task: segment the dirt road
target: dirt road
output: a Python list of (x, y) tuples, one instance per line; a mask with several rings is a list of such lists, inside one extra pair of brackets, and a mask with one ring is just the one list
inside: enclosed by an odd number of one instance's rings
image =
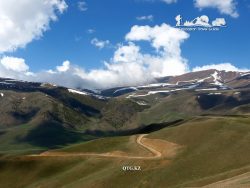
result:
[(143, 142), (143, 138), (148, 134), (141, 134), (143, 135), (139, 135), (136, 140), (136, 143), (144, 148), (154, 155), (152, 156), (138, 156), (124, 155), (124, 153), (115, 152), (101, 153), (69, 153), (65, 152), (47, 151), (37, 155), (30, 155), (28, 156), (37, 157), (71, 157), (82, 156), (86, 156), (105, 157), (116, 158), (135, 159), (157, 159), (162, 157), (162, 153), (156, 149), (151, 146), (153, 145), (150, 145), (150, 146), (144, 143)]

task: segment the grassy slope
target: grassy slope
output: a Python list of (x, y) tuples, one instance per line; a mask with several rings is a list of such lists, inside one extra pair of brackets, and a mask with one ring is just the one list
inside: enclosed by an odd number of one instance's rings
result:
[[(126, 99), (122, 97), (106, 101), (98, 100), (91, 97), (70, 93), (66, 90), (62, 89), (48, 89), (43, 92), (26, 93), (22, 92), (4, 91), (4, 97), (0, 99), (0, 140), (1, 142), (0, 151), (7, 150), (20, 149), (30, 147), (30, 149), (43, 148), (51, 148), (60, 145), (66, 145), (70, 143), (81, 141), (81, 136), (77, 133), (87, 130), (91, 130), (95, 133), (97, 129), (101, 133), (97, 136), (102, 136), (110, 131), (122, 131), (135, 129), (143, 125), (148, 125), (154, 123), (169, 122), (181, 119), (188, 119), (203, 113), (224, 113), (223, 109), (230, 108), (233, 114), (249, 113), (249, 105), (247, 104), (235, 107), (219, 105), (219, 109), (214, 108), (203, 110), (196, 97), (199, 93), (191, 91), (183, 91), (175, 92), (170, 95), (157, 94), (148, 96), (141, 99)], [(149, 106), (139, 105), (133, 100), (140, 100), (151, 101)], [(44, 145), (43, 143), (51, 141), (45, 137), (54, 137), (53, 143)], [(247, 99), (248, 94), (243, 92), (238, 97)], [(86, 135), (82, 135), (83, 140), (89, 139)], [(225, 95), (234, 95), (232, 92), (228, 94), (225, 91)], [(65, 134), (59, 138), (59, 132)], [(2, 122), (9, 122), (3, 125)], [(205, 95), (205, 99), (210, 96)], [(25, 138), (19, 140), (16, 138)], [(59, 143), (55, 140), (61, 140)], [(54, 132), (56, 136), (53, 136)], [(71, 139), (66, 138), (71, 137)]]
[(4, 135), (3, 133), (0, 137), (0, 144), (1, 142), (0, 149), (0, 153), (16, 154), (21, 153), (25, 153), (29, 151), (39, 151), (45, 149), (43, 148), (34, 146), (26, 142), (27, 143), (18, 142), (16, 138), (20, 138), (19, 137), (27, 134), (32, 128), (31, 126), (27, 125), (24, 124), (16, 127), (5, 130), (4, 131)]
[[(157, 103), (150, 108), (142, 112), (138, 115), (138, 121), (141, 123), (146, 125), (154, 123), (170, 122), (173, 121), (180, 119), (184, 119), (190, 117), (194, 114), (200, 112), (199, 106), (195, 101), (195, 96), (193, 96), (188, 92), (181, 92), (181, 94), (174, 94), (166, 97), (162, 99)], [(192, 113), (189, 112), (192, 111)]]
[(135, 135), (133, 136), (111, 137), (109, 138), (102, 138), (94, 140), (79, 144), (72, 145), (59, 150), (57, 151), (69, 152), (73, 152), (71, 153), (78, 152), (86, 152), (103, 153), (113, 151), (123, 151), (130, 154), (139, 155), (147, 155), (148, 151), (141, 147), (136, 144), (136, 140), (137, 136)]
[[(211, 114), (226, 115), (236, 114), (240, 115), (245, 114), (249, 114), (250, 109), (249, 104), (249, 91), (241, 91), (241, 94), (235, 95), (233, 91), (222, 91), (220, 95), (210, 95), (210, 92), (203, 91), (199, 92), (193, 91), (180, 91), (166, 96), (158, 94), (154, 96), (158, 101), (149, 108), (139, 113), (137, 117), (137, 123), (147, 125), (153, 123), (169, 122), (174, 121), (180, 119), (189, 119), (195, 116), (205, 114)], [(150, 98), (151, 102), (153, 96), (148, 96), (143, 98), (145, 99)]]
[[(45, 149), (74, 142), (90, 139), (87, 135), (79, 135), (78, 130), (88, 129), (94, 118), (88, 117), (86, 115), (82, 114), (75, 110), (70, 108), (59, 101), (44, 94), (38, 92), (36, 93), (18, 93), (9, 91), (5, 91), (4, 99), (1, 99), (0, 108), (1, 106), (0, 115), (1, 124), (0, 122), (0, 153), (15, 153), (24, 152)], [(22, 118), (27, 114), (35, 108), (37, 112), (28, 118)], [(4, 119), (12, 119), (12, 125), (6, 124)], [(12, 115), (13, 111), (20, 113), (20, 117), (16, 115)], [(10, 117), (16, 117), (14, 118), (8, 118)]]
[(216, 118), (199, 118), (184, 124), (178, 127), (167, 129), (151, 134), (150, 137), (155, 138), (161, 138), (181, 145), (185, 147), (183, 151), (168, 168), (160, 170), (159, 173), (163, 176), (167, 174), (172, 175), (160, 179), (160, 182), (155, 181), (155, 184), (162, 182), (171, 185), (180, 184), (191, 181), (197, 181), (200, 179), (246, 166), (250, 164), (250, 154), (249, 150), (250, 134), (250, 118), (224, 117), (218, 117)]
[(29, 124), (25, 124), (10, 128), (5, 130), (0, 137), (0, 153), (9, 154), (16, 154), (36, 152), (42, 151), (46, 150), (50, 148), (61, 147), (70, 144), (84, 141), (93, 139), (95, 137), (87, 135), (78, 133), (79, 132), (72, 131), (62, 126), (56, 122), (50, 122), (48, 123), (44, 122), (44, 124), (35, 125)]
[[(166, 128), (149, 135), (150, 138), (162, 139), (182, 145), (183, 149), (174, 160), (170, 161), (165, 159), (149, 161), (99, 158), (92, 157), (80, 158), (57, 158), (21, 159), (9, 160), (2, 158), (0, 164), (1, 168), (0, 175), (0, 181), (4, 187), (26, 186), (34, 187), (38, 186), (45, 187), (58, 187), (62, 186), (69, 187), (110, 187), (111, 183), (115, 187), (129, 187), (178, 187), (202, 185), (249, 170), (240, 168), (250, 165), (250, 154), (249, 150), (250, 134), (250, 118), (238, 117), (200, 117), (176, 127)], [(63, 151), (73, 152), (96, 151), (105, 152), (117, 150), (130, 151), (134, 152), (136, 149), (131, 143), (129, 137), (118, 137), (116, 138), (106, 138), (66, 148)], [(143, 170), (140, 172), (123, 172), (120, 168), (124, 165), (141, 165)], [(237, 171), (232, 171), (235, 169), (241, 169)]]

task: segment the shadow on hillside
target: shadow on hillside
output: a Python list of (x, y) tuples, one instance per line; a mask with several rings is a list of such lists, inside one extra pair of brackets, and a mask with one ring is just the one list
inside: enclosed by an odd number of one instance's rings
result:
[(203, 110), (207, 110), (216, 107), (224, 108), (225, 110), (227, 109), (231, 109), (238, 106), (246, 104), (249, 104), (250, 102), (249, 96), (243, 97), (241, 93), (241, 99), (238, 99), (232, 96), (219, 95), (215, 95), (201, 94), (197, 100), (200, 106)]
[(33, 108), (35, 109), (30, 109), (29, 111), (25, 112), (18, 110), (16, 110), (10, 113), (12, 117), (16, 119), (19, 124), (23, 124), (27, 123), (32, 120), (33, 117), (37, 114), (39, 110), (38, 108)]
[(5, 131), (0, 131), (0, 136), (6, 133), (5, 132)]
[(48, 95), (53, 96), (51, 97), (55, 98), (60, 101), (65, 105), (72, 109), (72, 108), (88, 116), (98, 116), (100, 115), (100, 111), (92, 107), (82, 103), (76, 99), (70, 96), (66, 95), (64, 94), (66, 93), (61, 92), (60, 88), (56, 88), (58, 89), (40, 89), (40, 90)]
[(54, 148), (58, 148), (58, 147), (79, 141), (84, 141), (84, 135), (76, 132), (70, 131), (70, 130), (63, 127), (63, 125), (58, 122), (54, 121), (50, 121), (48, 122), (44, 122), (33, 129), (24, 137), (22, 138), (15, 138), (20, 142), (27, 142), (35, 146), (50, 148), (50, 149)]
[(137, 134), (146, 134), (160, 130), (164, 128), (170, 127), (177, 126), (183, 123), (184, 121), (183, 119), (179, 119), (179, 120), (172, 121), (170, 122), (156, 123), (148, 125), (143, 125), (135, 129), (127, 130), (109, 131), (93, 130), (89, 130), (85, 131), (85, 134), (90, 135), (96, 136), (99, 137), (116, 136), (125, 136)]
[(29, 131), (27, 135), (23, 137), (17, 137), (16, 140), (18, 142), (27, 142), (34, 146), (43, 147), (49, 149), (53, 149), (60, 148), (64, 146), (78, 142), (82, 142), (87, 141), (94, 139), (103, 137), (118, 136), (125, 136), (137, 134), (144, 134), (153, 132), (168, 127), (177, 126), (183, 123), (182, 119), (171, 122), (166, 122), (154, 124), (147, 125), (143, 125), (140, 127), (135, 129), (119, 131), (110, 131), (92, 130), (88, 130), (83, 133), (78, 133), (64, 127), (61, 123), (54, 120), (52, 121), (47, 121), (42, 123)]

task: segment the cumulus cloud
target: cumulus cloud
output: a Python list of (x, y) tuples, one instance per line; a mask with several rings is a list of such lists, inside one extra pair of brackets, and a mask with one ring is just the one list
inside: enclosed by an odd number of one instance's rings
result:
[(113, 59), (113, 62), (119, 63), (120, 62), (128, 63), (132, 62), (136, 62), (139, 63), (143, 57), (140, 53), (140, 47), (135, 45), (135, 44), (131, 42), (127, 45), (119, 46), (119, 48), (115, 51)]
[(167, 24), (161, 24), (163, 25), (153, 27), (147, 26), (136, 26), (138, 25), (133, 26), (131, 30), (126, 36), (126, 40), (135, 41), (149, 41), (154, 48), (158, 51), (160, 51), (160, 49), (163, 54), (168, 54), (171, 56), (180, 56), (181, 51), (180, 46), (183, 41), (188, 38), (189, 38), (189, 34), (176, 28), (172, 27)]
[(88, 7), (87, 8), (87, 3), (84, 1), (79, 1), (77, 4), (79, 10), (83, 12), (86, 11), (87, 11)]
[(57, 66), (56, 68), (58, 72), (65, 72), (69, 70), (70, 66), (70, 62), (67, 60), (66, 62), (65, 60), (61, 66)]
[(101, 49), (109, 45), (110, 43), (110, 41), (108, 40), (100, 40), (96, 38), (94, 38), (91, 40), (91, 44), (97, 47), (97, 48)]
[(24, 47), (34, 39), (36, 39), (42, 36), (43, 32), (47, 30), (49, 26), (50, 21), (54, 21), (57, 20), (57, 14), (62, 13), (67, 9), (67, 5), (64, 0), (55, 0), (51, 1), (47, 0), (27, 0), (23, 1), (9, 0), (0, 0), (0, 53), (11, 51), (15, 50), (20, 47)]
[(29, 70), (29, 66), (25, 63), (25, 60), (21, 58), (18, 58), (6, 56), (4, 57), (0, 60), (1, 65), (5, 68), (5, 69), (14, 71), (19, 72), (25, 72)]
[(29, 71), (29, 66), (28, 66), (23, 58), (19, 58), (7, 56), (5, 56), (0, 59), (0, 77), (10, 78), (21, 79), (26, 79), (35, 74)]
[(154, 17), (153, 15), (149, 15), (145, 16), (139, 16), (135, 18), (139, 21), (153, 21)]
[(220, 13), (224, 14), (229, 15), (235, 18), (239, 16), (239, 15), (236, 9), (236, 4), (237, 4), (235, 0), (195, 0), (195, 5), (196, 7), (201, 9), (206, 8), (214, 8), (218, 9)]
[(221, 71), (233, 71), (246, 72), (250, 71), (249, 69), (243, 68), (239, 68), (235, 66), (230, 63), (223, 63), (219, 64), (213, 64), (201, 66), (199, 67), (200, 66), (193, 68), (193, 71), (200, 71), (204, 70), (215, 69)]

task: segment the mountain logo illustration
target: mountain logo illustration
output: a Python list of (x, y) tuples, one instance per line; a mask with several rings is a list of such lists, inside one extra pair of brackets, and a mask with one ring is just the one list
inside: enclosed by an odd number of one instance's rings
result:
[(224, 27), (226, 26), (226, 22), (225, 18), (217, 18), (210, 23), (210, 20), (208, 16), (207, 15), (203, 15), (199, 17), (197, 17), (190, 21), (186, 20), (187, 21), (183, 22), (183, 19), (181, 15), (177, 15), (175, 18), (176, 22), (176, 27)]

